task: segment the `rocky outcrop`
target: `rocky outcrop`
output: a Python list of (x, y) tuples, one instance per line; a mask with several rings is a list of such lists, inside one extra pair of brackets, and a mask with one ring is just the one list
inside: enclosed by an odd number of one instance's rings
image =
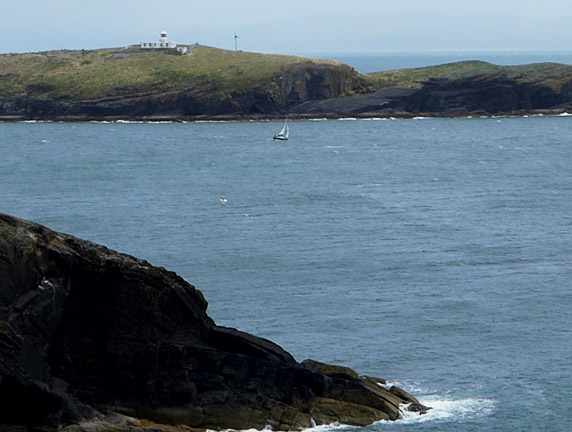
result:
[(290, 430), (336, 421), (356, 425), (365, 425), (381, 419), (396, 420), (407, 403), (412, 411), (428, 410), (405, 391), (381, 387), (382, 380), (359, 376), (349, 368), (330, 366), (314, 361), (299, 363), (288, 353), (272, 342), (233, 329), (217, 326), (206, 313), (207, 304), (201, 293), (174, 273), (128, 255), (0, 213), (0, 398), (4, 401), (0, 416), (1, 431), (53, 431), (64, 426), (66, 431), (169, 430), (247, 428)]
[(572, 103), (572, 77), (557, 88), (544, 80), (526, 82), (500, 74), (485, 74), (456, 79), (430, 79), (406, 102), (406, 110), (416, 113), (423, 113), (448, 114), (480, 112), (491, 114), (521, 112), (529, 112), (536, 110), (557, 108)]
[(292, 112), (299, 115), (303, 114), (318, 115), (359, 115), (370, 116), (376, 113), (385, 115), (400, 112), (404, 113), (406, 111), (408, 102), (412, 96), (419, 92), (415, 89), (387, 88), (375, 92), (361, 93), (343, 97), (330, 98), (326, 100), (312, 101), (304, 102), (292, 108)]
[(25, 94), (9, 97), (0, 95), (0, 118), (12, 118), (44, 120), (93, 120), (111, 118), (136, 119), (147, 119), (151, 117), (159, 117), (177, 119), (210, 116), (232, 115), (236, 116), (257, 115), (281, 115), (289, 111), (291, 107), (310, 100), (322, 100), (372, 90), (366, 79), (349, 66), (341, 64), (324, 64), (302, 63), (292, 66), (273, 77), (269, 82), (229, 92), (220, 91), (206, 86), (193, 86), (191, 82), (186, 88), (174, 91), (168, 87), (142, 91), (136, 88), (126, 89), (100, 99), (80, 99), (64, 96), (55, 99), (45, 96), (54, 88), (37, 86), (29, 87)]
[(421, 88), (387, 88), (374, 92), (362, 93), (349, 96), (317, 101), (307, 101), (292, 108), (293, 113), (301, 114), (342, 116), (340, 115), (373, 116), (393, 116), (406, 117), (419, 115), (426, 116), (463, 116), (475, 114), (485, 115), (506, 114), (524, 114), (539, 112), (552, 112), (557, 113), (572, 109), (572, 67), (567, 69), (562, 64), (560, 69), (550, 69), (539, 75), (513, 76), (501, 72), (464, 75), (455, 75), (445, 78), (430, 78), (422, 82)]
[(0, 120), (173, 120), (271, 118), (289, 116), (298, 118), (355, 116), (368, 117), (454, 116), (508, 114), (557, 113), (572, 109), (572, 66), (553, 63), (513, 66), (499, 66), (479, 61), (469, 61), (412, 69), (406, 69), (361, 75), (351, 67), (337, 62), (296, 57), (231, 52), (208, 47), (197, 47), (189, 56), (170, 56), (166, 54), (130, 52), (119, 55), (117, 50), (65, 51), (0, 56), (0, 63), (6, 71), (0, 73)]

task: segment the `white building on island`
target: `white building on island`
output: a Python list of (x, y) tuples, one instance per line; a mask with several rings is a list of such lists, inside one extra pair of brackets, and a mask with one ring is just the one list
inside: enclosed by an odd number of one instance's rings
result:
[(176, 42), (172, 41), (169, 41), (167, 35), (166, 31), (162, 31), (158, 42), (143, 42), (139, 45), (141, 49), (167, 49), (176, 50), (181, 54), (185, 54), (188, 50), (188, 46), (178, 46)]

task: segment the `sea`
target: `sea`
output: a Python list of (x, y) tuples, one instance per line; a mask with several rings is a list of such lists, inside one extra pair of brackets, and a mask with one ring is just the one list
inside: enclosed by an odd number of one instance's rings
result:
[(365, 375), (382, 377), (412, 393), (432, 409), (426, 415), (408, 415), (396, 422), (379, 422), (363, 429), (336, 424), (315, 430), (387, 431), (572, 431), (572, 115), (549, 116), (436, 119), (355, 119), (290, 121), (290, 141), (272, 141), (283, 121), (159, 123), (102, 122), (84, 123), (36, 122), (0, 123), (0, 210), (150, 261), (176, 272), (203, 292), (209, 304), (208, 313), (220, 325), (234, 327), (278, 343), (301, 361), (307, 358), (348, 366)]
[(484, 51), (464, 50), (451, 51), (438, 50), (428, 50), (424, 51), (392, 51), (372, 53), (364, 52), (326, 52), (306, 53), (307, 56), (312, 57), (336, 60), (350, 65), (361, 73), (368, 73), (399, 69), (424, 67), (469, 60), (478, 60), (500, 65), (509, 66), (536, 63), (553, 62), (572, 65), (572, 50), (548, 51), (509, 50)]

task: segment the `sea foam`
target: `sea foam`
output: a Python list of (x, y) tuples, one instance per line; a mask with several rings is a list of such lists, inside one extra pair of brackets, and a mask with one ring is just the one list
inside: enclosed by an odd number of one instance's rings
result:
[[(400, 410), (402, 418), (396, 421), (389, 421), (385, 420), (376, 422), (366, 430), (382, 430), (388, 426), (406, 425), (423, 422), (445, 422), (450, 421), (461, 422), (465, 419), (469, 419), (489, 415), (493, 413), (495, 406), (494, 400), (481, 398), (451, 399), (445, 398), (435, 395), (418, 397), (419, 402), (432, 408), (425, 414), (407, 411), (407, 404), (401, 405)], [(326, 425), (316, 425), (303, 430), (303, 432), (322, 432), (345, 431), (354, 431), (362, 429), (358, 427), (337, 423)], [(228, 430), (224, 432), (261, 432), (255, 429), (240, 431)], [(272, 430), (268, 425), (263, 431)]]
[(464, 419), (489, 415), (494, 411), (495, 405), (494, 400), (480, 398), (452, 399), (442, 398), (438, 396), (428, 396), (426, 397), (419, 397), (419, 401), (423, 404), (432, 408), (425, 414), (421, 414), (406, 411), (402, 411), (403, 419), (397, 421), (406, 423), (434, 421), (445, 421), (451, 419), (457, 421)]

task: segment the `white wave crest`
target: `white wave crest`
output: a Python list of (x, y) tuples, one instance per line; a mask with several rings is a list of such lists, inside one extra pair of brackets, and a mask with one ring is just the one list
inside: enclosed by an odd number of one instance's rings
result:
[(414, 422), (441, 421), (452, 419), (459, 421), (463, 419), (489, 415), (493, 412), (496, 403), (490, 399), (471, 398), (454, 400), (441, 398), (434, 396), (429, 396), (425, 397), (420, 397), (419, 400), (422, 404), (432, 408), (425, 414), (421, 414), (406, 411), (402, 411), (403, 419), (398, 422)]
[[(494, 400), (481, 398), (451, 399), (445, 398), (435, 395), (418, 397), (420, 403), (431, 408), (427, 413), (423, 414), (412, 412), (406, 410), (406, 404), (400, 406), (400, 410), (402, 418), (396, 421), (383, 420), (377, 422), (373, 425), (377, 431), (390, 424), (408, 424), (424, 422), (445, 422), (449, 420), (453, 420), (457, 422), (466, 419), (490, 415), (493, 413), (495, 406)], [(327, 425), (314, 425), (301, 432), (308, 432), (356, 431), (356, 427), (338, 423), (337, 422)], [(260, 432), (259, 430), (253, 429), (241, 431), (228, 430), (224, 432)], [(262, 431), (268, 431), (272, 429), (268, 426)], [(206, 432), (216, 432), (208, 430)]]
[[(346, 430), (351, 427), (353, 431), (356, 428), (347, 425), (341, 424), (336, 422), (328, 425), (314, 425), (308, 428), (302, 430), (302, 432), (327, 432), (341, 430)], [(230, 429), (221, 432), (257, 432), (272, 431), (272, 428), (270, 426), (266, 426), (262, 431), (252, 428), (254, 429), (243, 430), (237, 431)], [(216, 431), (207, 429), (207, 432), (220, 432)]]
[[(409, 424), (421, 422), (439, 422), (451, 420), (458, 421), (465, 419), (489, 415), (492, 413), (495, 407), (495, 402), (489, 399), (469, 398), (456, 400), (443, 398), (436, 396), (418, 397), (421, 404), (425, 405), (432, 408), (425, 414), (421, 414), (414, 412), (406, 411), (407, 405), (401, 405), (401, 411), (402, 419), (395, 421), (381, 421), (374, 423), (375, 429), (380, 429), (387, 425), (394, 424)], [(303, 432), (327, 432), (341, 430), (355, 431), (356, 427), (335, 423), (328, 425), (321, 425), (312, 427), (304, 430)]]

